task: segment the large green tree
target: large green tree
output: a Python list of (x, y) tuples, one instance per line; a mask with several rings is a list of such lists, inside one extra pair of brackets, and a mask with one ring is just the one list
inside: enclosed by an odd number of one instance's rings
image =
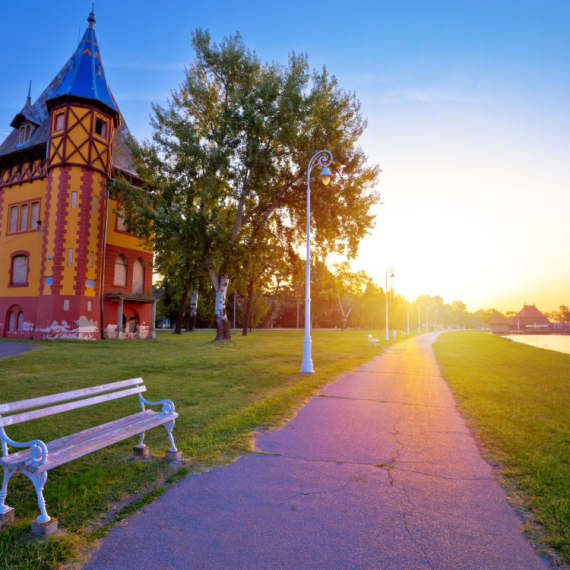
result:
[[(228, 286), (244, 267), (252, 266), (251, 260), (267, 242), (263, 234), (271, 234), (275, 240), (295, 247), (304, 241), (306, 213), (306, 170), (312, 155), (318, 150), (329, 149), (333, 155), (334, 184), (326, 188), (316, 183), (312, 185), (311, 225), (316, 256), (333, 251), (354, 257), (360, 240), (374, 224), (370, 209), (379, 199), (373, 188), (379, 171), (376, 166), (368, 166), (358, 141), (366, 126), (356, 96), (340, 88), (335, 78), (325, 71), (309, 73), (306, 55), (290, 54), (287, 64), (264, 63), (245, 46), (239, 34), (226, 38), (219, 44), (213, 43), (208, 32), (198, 29), (193, 35), (194, 60), (187, 69), (185, 79), (166, 106), (153, 106), (153, 140), (135, 148), (134, 153), (140, 164), (139, 175), (144, 177), (160, 207), (148, 210), (141, 220), (154, 219), (155, 247), (159, 244), (158, 232), (168, 231), (172, 219), (188, 227), (189, 245), (205, 263), (216, 293), (216, 340), (230, 340), (230, 328), (225, 309)], [(156, 223), (159, 212), (166, 222)], [(165, 201), (161, 195), (162, 191), (170, 195)]]

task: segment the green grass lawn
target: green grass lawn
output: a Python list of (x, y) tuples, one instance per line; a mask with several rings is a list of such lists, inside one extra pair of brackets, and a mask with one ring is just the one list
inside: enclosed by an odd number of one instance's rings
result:
[[(115, 445), (49, 471), (44, 493), (49, 513), (67, 533), (44, 540), (31, 540), (30, 523), (39, 513), (32, 485), (23, 475), (16, 475), (10, 481), (7, 504), (16, 509), (16, 524), (0, 530), (0, 569), (28, 568), (33, 569), (54, 568), (84, 548), (91, 538), (97, 537), (114, 521), (159, 495), (163, 486), (188, 473), (197, 472), (228, 461), (250, 450), (251, 432), (258, 427), (274, 426), (293, 415), (295, 409), (317, 388), (380, 353), (381, 349), (369, 348), (365, 331), (315, 331), (313, 335), (313, 357), (316, 375), (298, 374), (302, 357), (303, 331), (258, 331), (247, 337), (235, 336), (235, 344), (212, 342), (213, 331), (201, 331), (176, 337), (169, 333), (159, 333), (157, 340), (59, 341), (34, 341), (41, 347), (31, 353), (0, 360), (0, 403), (26, 399), (141, 376), (147, 385), (146, 400), (172, 399), (180, 416), (176, 423), (174, 438), (186, 461), (177, 471), (160, 458), (168, 447), (166, 432), (161, 426), (148, 432), (145, 440), (156, 457), (147, 462), (127, 461), (137, 437)], [(138, 397), (127, 398), (14, 426), (6, 430), (9, 437), (20, 442), (38, 438), (48, 441), (139, 411)], [(139, 500), (124, 511), (110, 517), (111, 505), (126, 498)]]
[(532, 514), (532, 520), (542, 527), (538, 539), (555, 549), (566, 563), (570, 563), (570, 355), (537, 348), (479, 332), (455, 332), (440, 336), (434, 347), (442, 372), (458, 399), (467, 417), (471, 419), (482, 443), (501, 463), (510, 488), (522, 499), (523, 504)]

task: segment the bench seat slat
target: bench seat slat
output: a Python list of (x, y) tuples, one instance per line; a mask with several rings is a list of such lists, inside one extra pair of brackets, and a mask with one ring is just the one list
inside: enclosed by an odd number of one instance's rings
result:
[(59, 403), (84, 397), (113, 391), (144, 383), (142, 378), (134, 378), (128, 380), (90, 387), (78, 390), (56, 394), (30, 399), (10, 403), (0, 404), (0, 414), (11, 413)]
[[(34, 471), (40, 473), (48, 470), (113, 444), (152, 428), (174, 420), (178, 417), (177, 413), (169, 414), (147, 410), (136, 414), (99, 426), (47, 443), (48, 453), (48, 459), (45, 464), (36, 468), (28, 467)], [(28, 463), (30, 450), (26, 449), (4, 458), (0, 458), (0, 466), (8, 466), (12, 469), (23, 467)]]
[(95, 397), (62, 404), (55, 406), (8, 416), (0, 417), (0, 427), (4, 427), (68, 411), (104, 402), (113, 400), (146, 391), (146, 386), (137, 386), (137, 387), (108, 394), (99, 395)]

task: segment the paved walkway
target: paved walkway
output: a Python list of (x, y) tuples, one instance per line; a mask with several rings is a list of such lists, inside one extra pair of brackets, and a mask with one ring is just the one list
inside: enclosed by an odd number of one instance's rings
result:
[(10, 342), (0, 341), (0, 359), (3, 358), (17, 355), (34, 350), (38, 346), (33, 345), (15, 342)]
[(280, 569), (399, 569), (544, 570), (545, 566), (520, 533), (521, 522), (507, 504), (504, 493), (492, 477), (455, 405), (448, 387), (441, 377), (432, 349), (437, 332), (398, 343), (380, 356), (322, 390), (283, 429), (263, 435), (257, 442), (258, 453), (248, 454), (229, 466), (189, 478), (110, 532), (85, 569)]

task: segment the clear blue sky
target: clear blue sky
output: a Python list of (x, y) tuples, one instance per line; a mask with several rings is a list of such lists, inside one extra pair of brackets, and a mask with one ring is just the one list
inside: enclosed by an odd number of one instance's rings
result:
[[(385, 204), (377, 208), (377, 229), (363, 243), (354, 267), (366, 269), (379, 283), (391, 264), (398, 270), (394, 286), (411, 299), (420, 294), (441, 294), (447, 302), (461, 298), (471, 311), (484, 306), (518, 310), (523, 302), (535, 303), (545, 311), (570, 302), (570, 112), (570, 2), (549, 0), (348, 2), (256, 2), (104, 1), (95, 2), (96, 30), (109, 84), (132, 132), (138, 139), (150, 136), (148, 120), (151, 102), (163, 103), (182, 79), (184, 65), (191, 61), (190, 34), (197, 27), (208, 28), (215, 40), (239, 30), (247, 43), (263, 59), (285, 61), (289, 51), (308, 52), (312, 67), (326, 66), (347, 90), (357, 91), (370, 126), (361, 143), (370, 158), (383, 168), (379, 186)], [(24, 104), (29, 79), (34, 81), (33, 93), (37, 96), (70, 56), (86, 26), (91, 3), (55, 1), (5, 4), (0, 32), (0, 132), (8, 133), (10, 121)]]

